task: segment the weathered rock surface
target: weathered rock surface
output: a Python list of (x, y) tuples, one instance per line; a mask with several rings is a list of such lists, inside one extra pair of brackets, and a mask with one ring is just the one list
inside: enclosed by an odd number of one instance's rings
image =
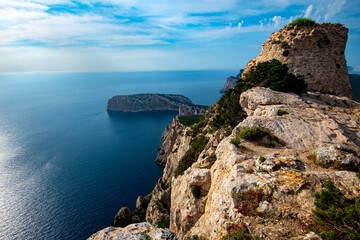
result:
[(143, 240), (147, 239), (145, 236), (151, 237), (151, 239), (158, 240), (167, 240), (176, 239), (176, 235), (167, 229), (163, 229), (154, 227), (150, 224), (146, 222), (141, 223), (131, 224), (124, 228), (110, 227), (104, 229), (94, 234), (87, 239), (92, 240), (130, 240), (128, 239), (137, 240)]
[(225, 93), (224, 92), (235, 87), (238, 79), (242, 76), (244, 69), (241, 69), (238, 75), (234, 76), (236, 77), (232, 76), (228, 77), (224, 86), (220, 91), (221, 93)]
[[(243, 76), (247, 75), (259, 62), (264, 62), (275, 58), (288, 65), (289, 71), (297, 76), (303, 76), (308, 85), (309, 90), (324, 92), (333, 92), (341, 96), (346, 96), (352, 98), (352, 92), (349, 80), (348, 70), (344, 53), (346, 45), (348, 29), (340, 24), (322, 23), (312, 27), (288, 26), (274, 33), (262, 44), (262, 50), (258, 57), (249, 62), (244, 71)], [(283, 52), (287, 51), (288, 55)]]
[(200, 105), (194, 105), (190, 99), (186, 97), (181, 95), (163, 94), (136, 94), (134, 95), (121, 95), (115, 96), (108, 100), (107, 110), (109, 111), (130, 112), (134, 113), (138, 112), (153, 111), (177, 111), (181, 115), (197, 115), (204, 114), (208, 107)]
[[(237, 231), (247, 231), (264, 239), (287, 239), (291, 237), (295, 239), (316, 239), (317, 235), (310, 236), (311, 225), (313, 221), (314, 193), (320, 191), (324, 183), (331, 179), (349, 200), (360, 196), (360, 182), (355, 173), (355, 168), (348, 169), (353, 171), (334, 171), (332, 163), (324, 162), (327, 168), (323, 168), (309, 160), (307, 156), (315, 150), (325, 146), (346, 145), (346, 152), (343, 147), (337, 150), (342, 152), (340, 160), (345, 166), (352, 166), (358, 163), (357, 155), (360, 151), (360, 126), (358, 120), (360, 116), (360, 104), (346, 98), (329, 95), (310, 93), (304, 94), (300, 97), (291, 93), (282, 93), (262, 88), (253, 88), (242, 94), (239, 101), (249, 116), (234, 129), (231, 136), (223, 139), (216, 148), (217, 159), (209, 171), (202, 166), (203, 157), (212, 153), (209, 149), (205, 149), (195, 164), (172, 182), (170, 220), (170, 230), (174, 231), (181, 240), (194, 235), (205, 236), (211, 239), (220, 239), (230, 232)], [(262, 127), (270, 129), (275, 135), (285, 141), (284, 147), (269, 148), (258, 146), (251, 142), (243, 141), (241, 150), (230, 142), (240, 130), (250, 127)], [(253, 208), (246, 207), (250, 204), (241, 197), (250, 195), (260, 192), (262, 196)], [(202, 193), (201, 199), (195, 199), (191, 192), (192, 186), (199, 186)], [(278, 116), (278, 109), (288, 111), (286, 115)]]

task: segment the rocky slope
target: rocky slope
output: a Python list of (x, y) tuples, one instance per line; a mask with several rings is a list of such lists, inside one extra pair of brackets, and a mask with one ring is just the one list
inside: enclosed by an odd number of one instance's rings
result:
[(115, 96), (108, 100), (107, 110), (110, 111), (128, 112), (132, 112), (157, 111), (162, 111), (166, 110), (171, 111), (178, 111), (180, 115), (194, 115), (203, 114), (207, 111), (207, 106), (194, 105), (190, 99), (186, 97), (181, 95), (165, 94), (136, 94), (134, 95), (121, 95)]
[[(265, 239), (322, 239), (312, 231), (314, 224), (314, 194), (322, 189), (330, 179), (350, 202), (360, 197), (360, 181), (356, 174), (360, 165), (360, 103), (353, 101), (347, 72), (334, 75), (331, 69), (324, 75), (328, 66), (323, 57), (311, 58), (311, 63), (316, 69), (304, 62), (305, 67), (297, 65), (296, 61), (310, 54), (310, 50), (305, 45), (317, 43), (319, 39), (326, 39), (320, 43), (321, 48), (315, 44), (313, 54), (321, 53), (332, 61), (342, 59), (333, 51), (345, 48), (347, 30), (338, 24), (320, 24), (313, 27), (301, 27), (285, 28), (275, 33), (264, 43), (262, 53), (245, 68), (244, 74), (256, 65), (258, 60), (270, 58), (272, 53), (281, 60), (283, 48), (279, 48), (279, 42), (273, 39), (287, 40), (292, 49), (289, 70), (295, 73), (310, 72), (306, 80), (311, 90), (300, 95), (276, 91), (261, 87), (255, 87), (244, 92), (231, 104), (238, 104), (244, 112), (242, 120), (233, 128), (228, 126), (215, 129), (212, 122), (218, 112), (219, 102), (210, 107), (202, 121), (190, 127), (184, 127), (176, 117), (164, 132), (158, 158), (159, 162), (166, 163), (163, 175), (159, 180), (151, 194), (143, 198), (139, 197), (136, 210), (132, 213), (123, 209), (118, 214), (115, 221), (127, 224), (145, 220), (154, 226), (169, 227), (170, 231), (176, 234), (177, 239), (186, 239), (195, 235), (205, 237), (212, 240), (222, 239), (230, 233), (244, 232)], [(268, 134), (257, 141), (239, 137), (239, 133), (253, 128), (266, 130)], [(186, 170), (179, 173), (179, 166), (183, 165), (187, 152), (194, 152), (193, 161)], [(199, 146), (198, 138), (206, 139), (198, 155), (193, 149)], [(319, 91), (337, 92), (338, 96)], [(105, 229), (96, 236), (104, 236)]]
[(234, 88), (238, 79), (242, 76), (244, 69), (241, 69), (237, 75), (235, 77), (233, 76), (228, 77), (224, 86), (220, 91), (222, 93), (223, 93), (228, 90)]

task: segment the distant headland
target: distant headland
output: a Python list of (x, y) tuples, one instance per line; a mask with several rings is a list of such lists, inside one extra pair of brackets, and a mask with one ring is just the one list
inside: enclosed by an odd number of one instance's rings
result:
[(113, 111), (122, 112), (128, 112), (133, 113), (151, 111), (177, 111), (181, 115), (200, 115), (205, 113), (209, 106), (200, 105), (196, 105), (188, 98), (182, 95), (166, 94), (135, 94), (133, 95), (119, 95), (115, 96), (108, 100), (107, 110), (113, 112)]

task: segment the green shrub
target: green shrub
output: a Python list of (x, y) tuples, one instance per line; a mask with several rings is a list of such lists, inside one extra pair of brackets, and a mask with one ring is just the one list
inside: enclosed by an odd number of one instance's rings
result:
[(251, 141), (255, 141), (257, 145), (259, 145), (267, 147), (274, 147), (277, 145), (274, 143), (282, 144), (280, 145), (285, 145), (284, 141), (280, 139), (276, 136), (268, 129), (257, 127), (252, 127), (254, 128), (250, 128), (244, 129), (239, 132), (237, 137)]
[(191, 191), (195, 199), (199, 199), (201, 195), (201, 188), (198, 186), (193, 186), (191, 189)]
[(187, 151), (180, 161), (178, 166), (174, 173), (175, 178), (183, 174), (185, 170), (186, 170), (195, 162), (196, 162), (200, 154), (204, 149), (209, 139), (203, 135), (201, 135), (192, 140), (192, 141), (190, 145), (190, 149)]
[(284, 49), (291, 49), (291, 47), (288, 43), (284, 43), (282, 47)]
[(237, 138), (233, 138), (231, 141), (231, 143), (237, 146), (240, 145), (241, 141), (240, 138), (236, 137)]
[(200, 132), (201, 134), (202, 129), (207, 125), (208, 121), (207, 119), (203, 118), (203, 119), (199, 121), (199, 122), (192, 125), (191, 127), (193, 136), (195, 136), (199, 134)]
[(288, 72), (288, 68), (286, 64), (282, 64), (278, 59), (272, 59), (272, 60), (260, 63), (257, 65), (255, 70), (251, 72), (247, 77), (246, 75), (246, 81), (253, 86), (260, 86), (269, 88), (273, 90), (284, 92), (293, 92), (299, 94), (305, 91), (307, 86), (303, 78), (298, 78), (294, 75)]
[(314, 201), (315, 208), (313, 212), (315, 216), (315, 231), (319, 233), (323, 239), (328, 240), (343, 239), (345, 240), (360, 239), (360, 199), (358, 198), (354, 201), (347, 200), (338, 188), (329, 180), (325, 185), (323, 190), (319, 193), (315, 193), (315, 203)]
[(152, 239), (151, 236), (149, 236), (146, 232), (143, 236), (145, 240), (151, 240)]
[(242, 232), (240, 233), (233, 233), (229, 234), (226, 236), (225, 236), (224, 240), (260, 240), (260, 239), (259, 235), (257, 235), (253, 237), (252, 235), (247, 233)]
[(315, 21), (308, 18), (297, 18), (297, 19), (287, 25), (288, 26), (315, 26), (316, 24), (316, 22)]
[(252, 127), (254, 128), (248, 128), (240, 131), (238, 135), (240, 138), (252, 141), (261, 139), (262, 138), (269, 135), (270, 134), (270, 130), (262, 128), (256, 127)]
[(199, 122), (204, 119), (204, 116), (202, 115), (192, 115), (188, 116), (178, 116), (179, 121), (182, 125), (186, 126), (190, 126), (194, 125), (194, 124)]
[(170, 220), (169, 219), (165, 219), (165, 220), (158, 223), (157, 227), (160, 228), (169, 228), (170, 222)]
[(286, 115), (289, 114), (287, 111), (279, 109), (277, 115), (280, 116)]
[(259, 159), (260, 161), (261, 162), (267, 161), (266, 160), (266, 158), (262, 156), (261, 155)]
[(211, 125), (215, 130), (225, 126), (235, 127), (241, 121), (246, 118), (246, 114), (242, 109), (239, 103), (239, 100), (241, 93), (253, 87), (260, 86), (283, 92), (293, 92), (299, 94), (305, 91), (307, 86), (303, 78), (298, 78), (294, 75), (288, 72), (288, 68), (286, 64), (282, 64), (279, 60), (273, 59), (268, 61), (260, 63), (244, 78), (240, 78), (237, 82), (236, 86), (232, 89), (227, 90), (217, 103), (217, 115), (212, 119)]
[(288, 50), (284, 50), (283, 52), (283, 56), (285, 56), (285, 57), (289, 55), (290, 52)]

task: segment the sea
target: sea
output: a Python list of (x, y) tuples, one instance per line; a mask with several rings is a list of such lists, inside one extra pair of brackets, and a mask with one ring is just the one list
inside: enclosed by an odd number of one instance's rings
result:
[(96, 73), (0, 75), (0, 240), (25, 239), (85, 239), (99, 230), (110, 225), (115, 215), (122, 205), (134, 209), (137, 196), (149, 194), (162, 174), (163, 168), (154, 163), (163, 130), (173, 119), (175, 112), (160, 112), (109, 114), (106, 109), (108, 99), (115, 95), (123, 94), (152, 93), (182, 94), (190, 98), (196, 104), (211, 105), (221, 97), (219, 91), (223, 86), (227, 77), (236, 74), (239, 70), (227, 71), (186, 71), (152, 72)]

